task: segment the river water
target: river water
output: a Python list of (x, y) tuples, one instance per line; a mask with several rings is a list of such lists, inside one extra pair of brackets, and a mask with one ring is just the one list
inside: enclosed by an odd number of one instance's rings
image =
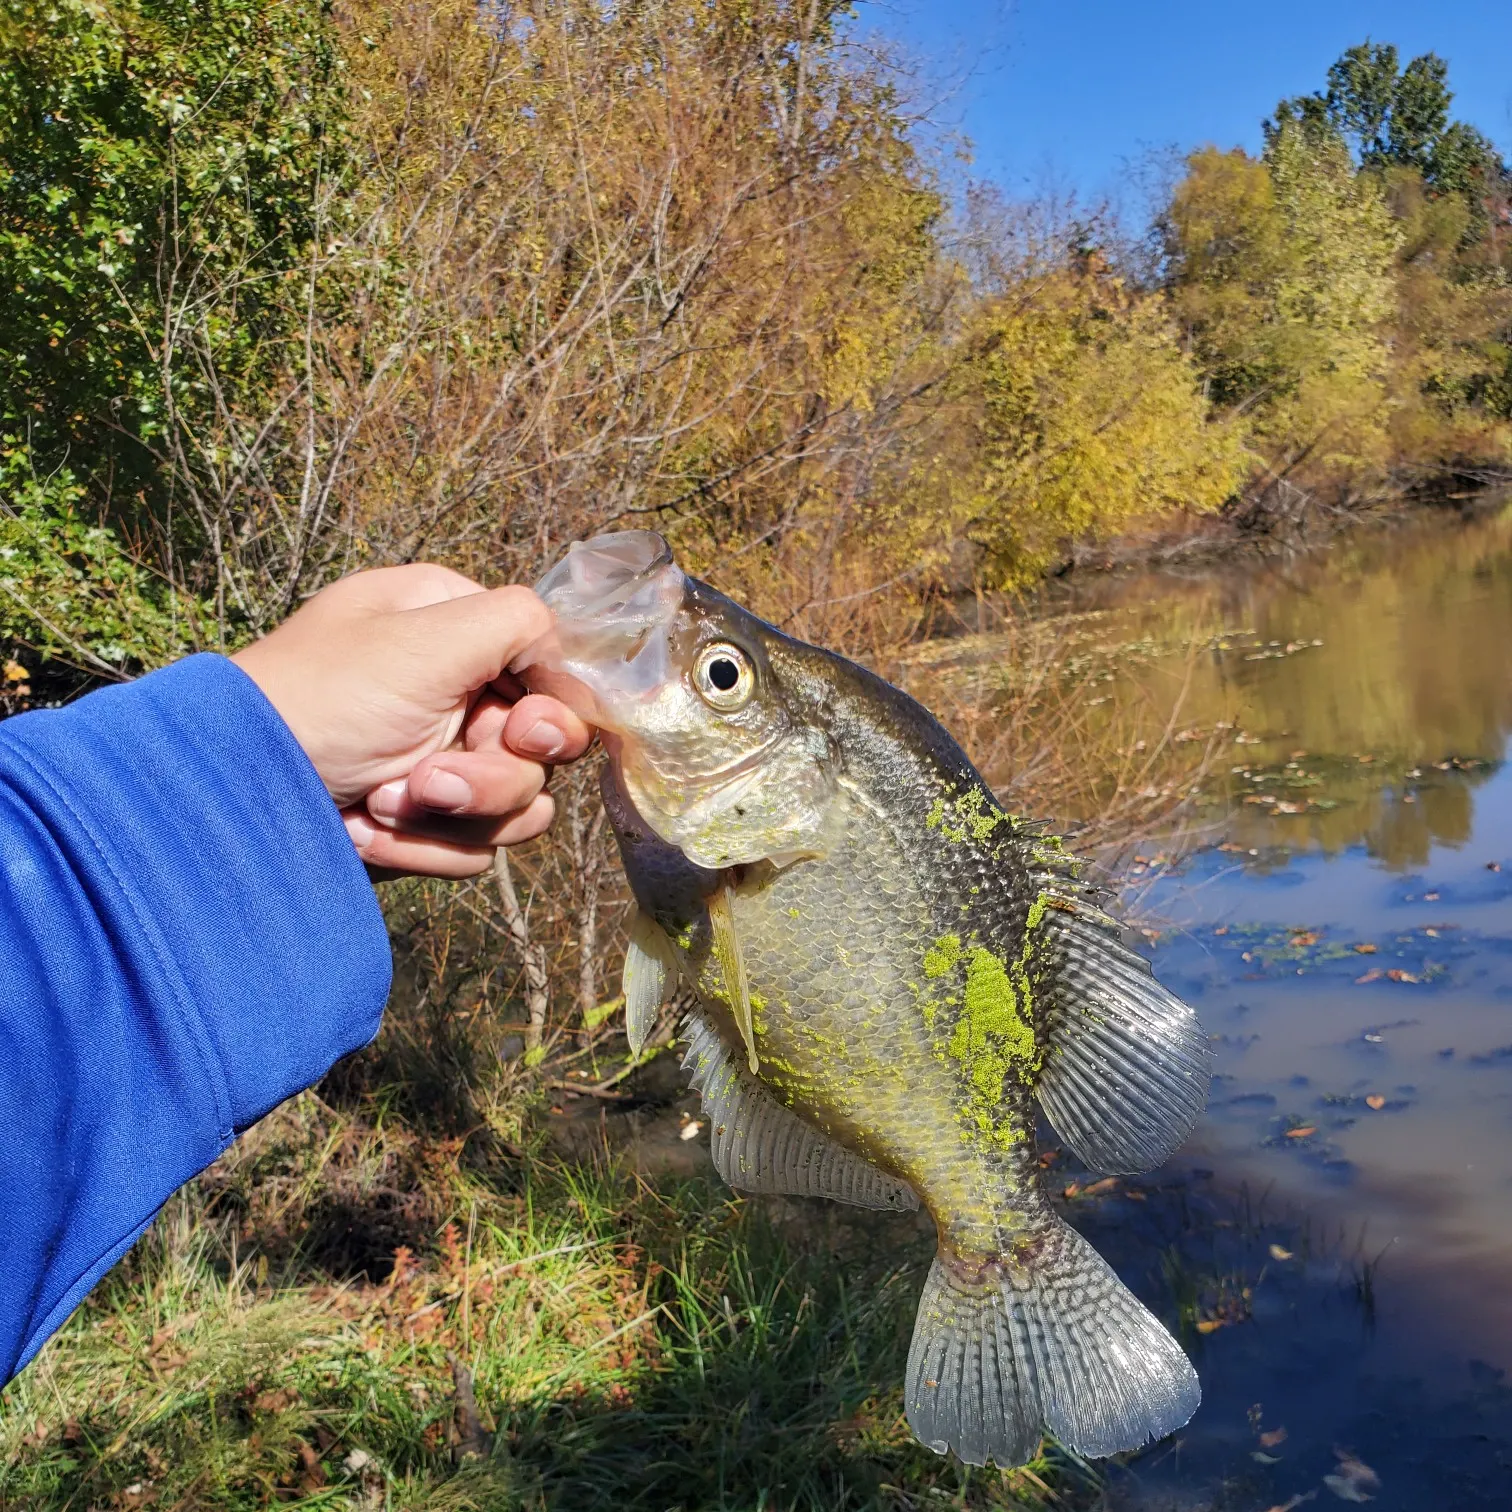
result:
[(1312, 560), (1239, 563), (1195, 576), (1148, 572), (1079, 590), (1064, 625), (1126, 651), (1101, 696), (1111, 716), (1136, 697), (1194, 740), (1222, 739), (1199, 809), (1207, 843), (1173, 867), (1149, 841), (1142, 902), (1157, 974), (1197, 1008), (1216, 1049), (1211, 1107), (1186, 1149), (1160, 1177), (1080, 1201), (1070, 1171), (1071, 1213), (1150, 1296), (1179, 1305), (1206, 1399), (1191, 1427), (1114, 1475), (1114, 1506), (1267, 1509), (1366, 1501), (1384, 1509), (1512, 1508), (1512, 1007), (1512, 503), (1466, 522), (1437, 519), (1355, 538)]

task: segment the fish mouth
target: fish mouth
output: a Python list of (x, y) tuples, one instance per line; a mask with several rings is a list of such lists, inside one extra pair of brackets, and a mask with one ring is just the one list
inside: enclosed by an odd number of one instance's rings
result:
[(556, 695), (586, 721), (611, 731), (624, 729), (624, 706), (650, 699), (670, 675), (670, 636), (684, 601), (685, 579), (664, 539), (653, 530), (608, 533), (572, 545), (535, 585), (535, 592), (553, 612), (554, 628), (526, 652), (513, 666), (532, 690)]
[(659, 533), (651, 531), (625, 531), (606, 534), (571, 544), (563, 557), (540, 578), (534, 590), (560, 618), (572, 621), (613, 621), (645, 612), (647, 594), (667, 568), (677, 572), (669, 546)]

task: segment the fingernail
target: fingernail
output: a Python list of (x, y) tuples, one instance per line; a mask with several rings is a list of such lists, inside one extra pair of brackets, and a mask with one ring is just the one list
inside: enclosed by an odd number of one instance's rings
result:
[(436, 768), (425, 779), (420, 795), (420, 801), (430, 808), (446, 811), (454, 811), (472, 804), (474, 794), (470, 784), (459, 774)]
[(352, 814), (346, 818), (346, 829), (359, 854), (365, 851), (374, 839), (376, 830), (366, 817), (359, 814)]
[(406, 779), (400, 778), (384, 784), (369, 793), (366, 802), (369, 812), (376, 817), (387, 819), (398, 818), (405, 808), (407, 785)]
[(511, 742), (518, 753), (549, 760), (561, 752), (566, 744), (566, 736), (555, 726), (541, 718)]

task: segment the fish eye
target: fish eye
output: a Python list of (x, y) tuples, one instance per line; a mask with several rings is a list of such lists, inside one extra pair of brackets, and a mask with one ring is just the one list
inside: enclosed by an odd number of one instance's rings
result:
[(711, 707), (724, 713), (738, 709), (748, 701), (754, 688), (754, 673), (748, 657), (738, 648), (726, 642), (715, 642), (703, 647), (694, 666), (693, 681), (698, 694)]

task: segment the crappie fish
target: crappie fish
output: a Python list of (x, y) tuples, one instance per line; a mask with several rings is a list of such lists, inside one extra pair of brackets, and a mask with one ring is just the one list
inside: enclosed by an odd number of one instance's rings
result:
[(677, 568), (660, 535), (628, 531), (577, 544), (537, 585), (556, 623), (522, 672), (530, 686), (557, 694), (600, 729), (608, 757), (603, 793), (638, 907), (624, 972), (630, 1043), (639, 1048), (665, 998), (684, 983), (698, 1002), (685, 1026), (688, 1066), (710, 1123), (715, 1167), (737, 1189), (823, 1196), (878, 1209), (929, 1209), (940, 1243), (924, 1288), (907, 1365), (906, 1416), (921, 1442), (973, 1464), (1020, 1465), (1036, 1453), (1043, 1428), (1086, 1457), (1130, 1450), (1183, 1426), (1200, 1402), (1196, 1374), (1179, 1345), (1048, 1202), (1034, 1144), (1034, 1102), (1087, 1165), (1115, 1174), (1156, 1167), (1186, 1137), (1206, 1100), (1209, 1049), (1191, 1010), (1157, 984), (1145, 959), (1128, 948), (1057, 841), (1004, 811), (948, 732), (914, 700), (858, 665), (789, 637)]

